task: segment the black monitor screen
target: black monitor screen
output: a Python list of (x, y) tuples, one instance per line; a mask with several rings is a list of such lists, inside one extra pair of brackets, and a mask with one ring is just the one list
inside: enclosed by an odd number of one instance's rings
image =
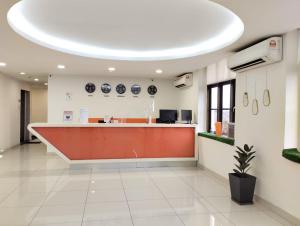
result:
[(181, 120), (184, 121), (191, 122), (192, 120), (192, 110), (181, 110)]
[(165, 123), (175, 123), (177, 120), (177, 110), (160, 110), (160, 119), (159, 117), (160, 122)]

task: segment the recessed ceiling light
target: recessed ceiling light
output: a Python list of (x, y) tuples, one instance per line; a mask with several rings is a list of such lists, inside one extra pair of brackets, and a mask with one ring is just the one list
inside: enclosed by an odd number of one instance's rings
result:
[(36, 81), (36, 82), (40, 80), (37, 78), (35, 78), (34, 81)]
[(49, 83), (44, 83), (45, 86), (49, 85), (47, 84)]
[(160, 69), (157, 69), (156, 72), (158, 74), (162, 74), (164, 72)]
[(110, 67), (107, 69), (111, 72), (113, 72), (117, 69), (113, 67)]
[(65, 69), (65, 65), (57, 65), (57, 68), (60, 69)]
[(0, 67), (5, 67), (7, 64), (4, 62), (0, 62)]
[(20, 72), (20, 75), (26, 75), (26, 73), (24, 72)]

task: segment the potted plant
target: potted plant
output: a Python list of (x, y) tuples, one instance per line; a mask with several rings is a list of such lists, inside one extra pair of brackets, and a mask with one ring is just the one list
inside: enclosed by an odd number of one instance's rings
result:
[(242, 205), (243, 204), (252, 204), (253, 202), (254, 191), (256, 182), (256, 177), (253, 176), (246, 173), (250, 170), (250, 163), (255, 157), (255, 151), (252, 151), (253, 147), (253, 146), (249, 147), (246, 143), (243, 149), (237, 146), (236, 155), (233, 157), (237, 160), (238, 164), (235, 164), (236, 168), (237, 169), (233, 169), (234, 173), (229, 173), (229, 177), (231, 193), (232, 200)]

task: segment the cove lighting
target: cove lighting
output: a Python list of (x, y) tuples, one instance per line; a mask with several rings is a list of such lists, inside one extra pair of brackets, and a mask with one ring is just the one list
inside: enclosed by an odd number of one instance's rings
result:
[(57, 68), (60, 69), (65, 69), (65, 65), (57, 65)]
[(29, 40), (38, 44), (58, 51), (81, 56), (101, 59), (120, 60), (146, 61), (167, 60), (191, 57), (201, 55), (215, 51), (225, 47), (236, 41), (243, 33), (244, 29), (244, 25), (240, 18), (231, 12), (227, 14), (229, 19), (229, 24), (225, 27), (220, 29), (220, 31), (213, 36), (207, 39), (181, 47), (152, 49), (148, 50), (128, 49), (123, 49), (109, 48), (97, 45), (90, 44), (89, 42), (82, 42), (71, 40), (70, 39), (56, 36), (45, 30), (43, 30), (34, 24), (26, 18), (25, 13), (26, 7), (23, 7), (26, 1), (20, 1), (13, 6), (12, 6), (7, 15), (7, 18), (10, 26), (19, 34)]
[(5, 67), (7, 64), (4, 62), (0, 62), (0, 67)]

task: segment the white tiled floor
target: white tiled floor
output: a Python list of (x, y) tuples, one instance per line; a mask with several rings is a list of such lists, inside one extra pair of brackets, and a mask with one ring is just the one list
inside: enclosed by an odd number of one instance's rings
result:
[(0, 226), (281, 226), (292, 226), (287, 221), (260, 204), (255, 203), (251, 206), (241, 206), (231, 201), (228, 185), (222, 183), (205, 171), (195, 168), (151, 168), (96, 170), (70, 170), (68, 165), (55, 154), (47, 154), (44, 145), (37, 144), (17, 147), (5, 152), (0, 160)]

